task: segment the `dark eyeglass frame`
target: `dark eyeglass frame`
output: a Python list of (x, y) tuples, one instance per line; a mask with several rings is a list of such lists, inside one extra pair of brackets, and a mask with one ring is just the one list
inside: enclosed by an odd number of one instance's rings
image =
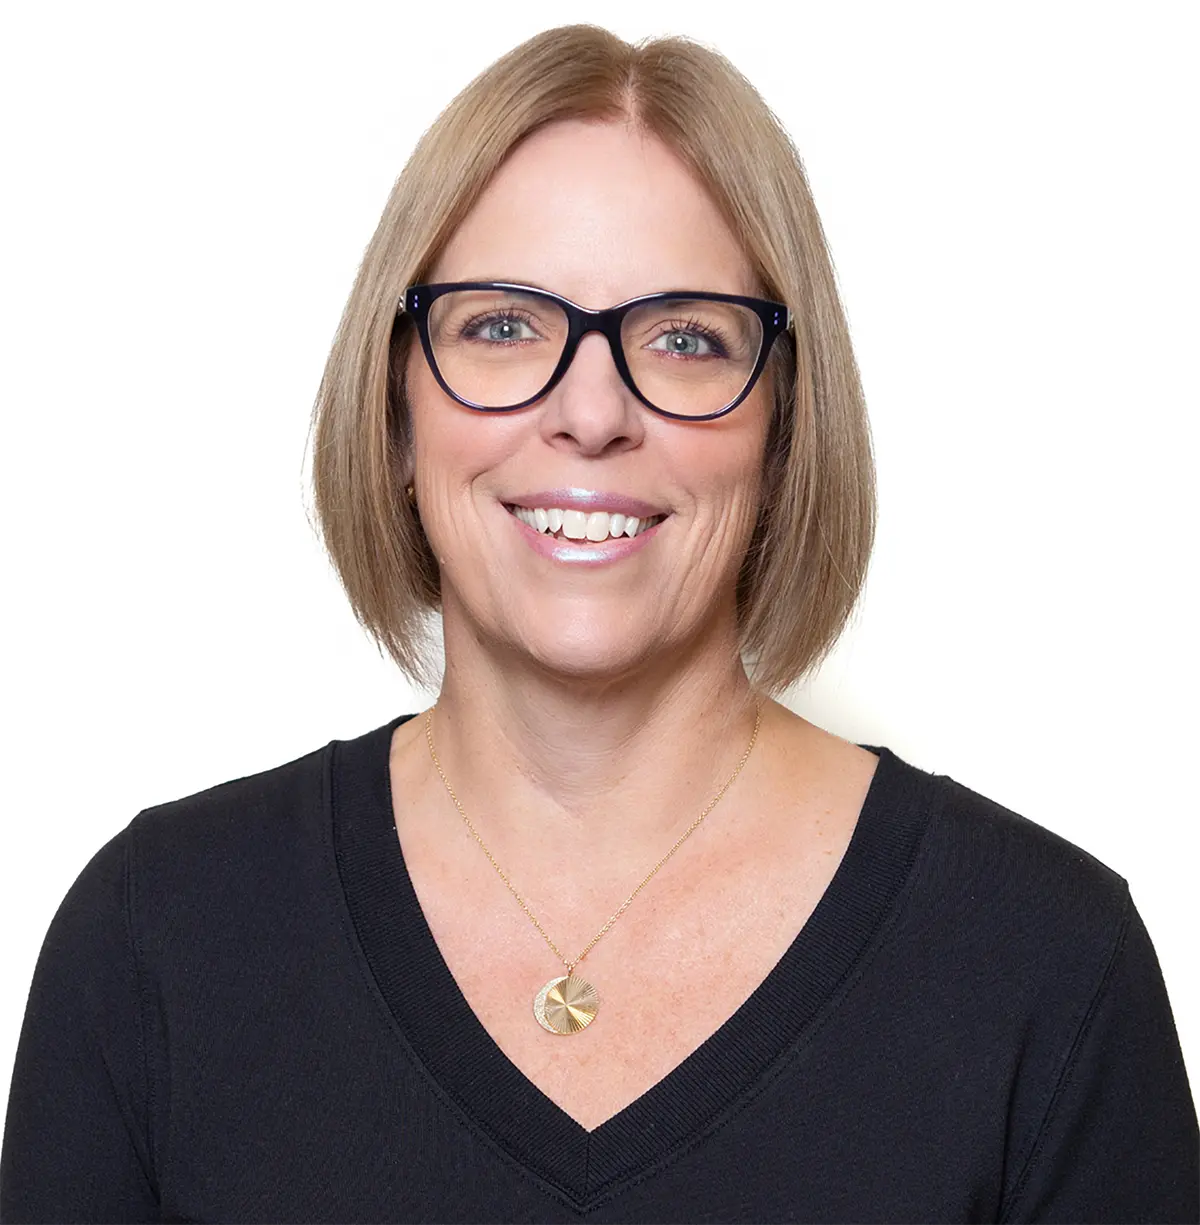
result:
[[(606, 336), (614, 362), (625, 385), (645, 407), (664, 417), (682, 421), (709, 421), (725, 415), (737, 407), (750, 393), (764, 369), (774, 342), (792, 323), (791, 311), (785, 304), (757, 298), (711, 292), (683, 290), (641, 295), (604, 310), (590, 310), (548, 290), (509, 282), (476, 281), (410, 285), (403, 292), (397, 314), (408, 314), (415, 322), (424, 354), (434, 377), (445, 392), (463, 406), (482, 412), (512, 412), (528, 407), (547, 395), (567, 373), (582, 338), (595, 330)], [(754, 310), (762, 325), (762, 339), (755, 365), (740, 395), (721, 408), (708, 414), (678, 414), (662, 409), (650, 402), (637, 386), (627, 364), (621, 339), (622, 321), (631, 310), (650, 302), (683, 299), (737, 304)], [(517, 404), (499, 407), (476, 404), (457, 394), (444, 379), (435, 358), (427, 321), (431, 305), (442, 295), (457, 290), (489, 290), (512, 291), (553, 301), (563, 310), (568, 321), (568, 332), (560, 360), (544, 386), (534, 395)]]

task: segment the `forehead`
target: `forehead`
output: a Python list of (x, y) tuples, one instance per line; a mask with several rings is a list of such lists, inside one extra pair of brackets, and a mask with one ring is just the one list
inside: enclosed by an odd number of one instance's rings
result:
[(683, 288), (753, 295), (758, 288), (746, 253), (707, 191), (677, 156), (655, 137), (622, 123), (560, 121), (526, 138), (506, 160), (452, 237), (435, 266), (431, 280), (509, 280), (535, 285), (564, 294), (585, 306), (603, 307), (640, 294)]

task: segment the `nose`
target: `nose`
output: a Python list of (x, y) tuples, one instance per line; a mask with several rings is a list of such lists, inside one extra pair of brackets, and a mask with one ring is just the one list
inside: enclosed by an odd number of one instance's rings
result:
[(589, 456), (617, 453), (639, 445), (644, 435), (645, 421), (641, 406), (622, 380), (606, 337), (598, 332), (590, 332), (581, 338), (570, 366), (558, 385), (547, 395), (540, 421), (543, 437), (554, 446)]

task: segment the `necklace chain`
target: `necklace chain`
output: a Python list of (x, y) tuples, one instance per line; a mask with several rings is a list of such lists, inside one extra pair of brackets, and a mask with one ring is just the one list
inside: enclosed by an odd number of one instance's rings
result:
[(568, 974), (572, 974), (575, 968), (610, 929), (659, 870), (675, 853), (716, 806), (739, 775), (746, 764), (756, 743), (761, 721), (762, 707), (757, 704), (754, 728), (748, 745), (732, 773), (697, 817), (612, 915), (600, 930), (573, 960), (568, 960), (557, 947), (484, 843), (472, 823), (440, 764), (434, 746), (432, 728), (433, 707), (425, 713), (425, 736), (432, 761), (446, 790), (474, 839), (480, 846), (502, 880), (555, 955), (567, 968)]

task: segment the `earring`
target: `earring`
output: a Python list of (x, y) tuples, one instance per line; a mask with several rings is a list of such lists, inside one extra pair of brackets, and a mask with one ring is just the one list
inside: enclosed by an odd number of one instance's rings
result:
[(406, 488), (406, 494), (410, 504), (415, 506), (416, 502), (415, 487), (411, 482)]

